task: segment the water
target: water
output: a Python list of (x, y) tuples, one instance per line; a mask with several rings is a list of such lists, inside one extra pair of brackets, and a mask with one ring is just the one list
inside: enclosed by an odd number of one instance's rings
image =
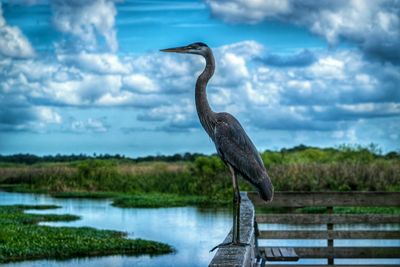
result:
[(60, 267), (73, 266), (97, 267), (104, 266), (149, 266), (172, 266), (176, 267), (185, 266), (207, 266), (215, 253), (208, 253), (211, 248), (223, 241), (231, 226), (230, 210), (224, 209), (200, 209), (193, 207), (165, 208), (150, 209), (140, 208), (119, 208), (111, 206), (111, 200), (71, 199), (57, 199), (44, 195), (0, 192), (0, 205), (25, 204), (33, 205), (44, 204), (53, 204), (63, 207), (58, 209), (46, 210), (30, 210), (26, 212), (33, 213), (73, 214), (81, 216), (80, 220), (69, 222), (48, 222), (40, 224), (54, 226), (66, 226), (73, 227), (88, 226), (100, 229), (107, 229), (127, 232), (129, 238), (140, 238), (163, 242), (171, 245), (178, 251), (173, 254), (152, 257), (146, 256), (124, 256), (118, 255), (101, 257), (81, 258), (61, 261), (57, 260), (41, 260), (12, 263), (3, 265), (9, 267), (56, 266)]
[[(219, 243), (224, 239), (231, 226), (231, 218), (230, 209), (200, 209), (191, 207), (147, 209), (129, 208), (131, 209), (113, 207), (110, 200), (72, 199), (56, 199), (40, 194), (27, 194), (0, 192), (0, 205), (25, 204), (33, 205), (42, 204), (53, 204), (63, 207), (59, 209), (47, 210), (30, 210), (26, 212), (35, 213), (73, 214), (81, 216), (80, 220), (69, 222), (50, 222), (42, 223), (43, 225), (76, 227), (83, 226), (88, 226), (100, 229), (107, 229), (127, 232), (129, 238), (140, 238), (163, 242), (172, 245), (178, 251), (174, 254), (150, 257), (146, 256), (125, 256), (117, 255), (113, 256), (82, 258), (61, 261), (57, 260), (39, 260), (5, 264), (8, 267), (44, 267), (55, 266), (59, 267), (80, 266), (96, 267), (107, 266), (119, 267), (128, 266), (172, 266), (176, 267), (191, 266), (207, 266), (215, 253), (209, 253), (210, 248)], [(260, 245), (301, 247), (308, 246), (327, 246), (327, 240), (306, 240), (260, 240)], [(370, 240), (335, 240), (334, 246), (400, 246), (400, 240)], [(372, 225), (334, 225), (335, 229), (346, 230), (400, 230), (400, 225)], [(400, 259), (336, 259), (336, 264), (400, 264)], [(261, 224), (259, 229), (282, 230), (299, 230), (303, 229), (322, 230), (326, 229), (326, 225), (305, 226), (297, 225)], [(326, 264), (326, 259), (302, 259), (296, 264)]]

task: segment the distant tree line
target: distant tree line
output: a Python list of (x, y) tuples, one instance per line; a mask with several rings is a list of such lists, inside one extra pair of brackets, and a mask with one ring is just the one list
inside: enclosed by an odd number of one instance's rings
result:
[(169, 155), (163, 155), (149, 156), (133, 158), (127, 157), (124, 155), (117, 154), (113, 155), (107, 154), (94, 154), (92, 155), (82, 154), (60, 155), (62, 154), (40, 156), (32, 154), (24, 154), (20, 154), (6, 155), (0, 155), (0, 162), (25, 164), (30, 165), (38, 163), (48, 163), (65, 162), (69, 162), (87, 160), (93, 159), (104, 160), (122, 160), (134, 162), (136, 163), (141, 162), (145, 162), (162, 161), (167, 162), (188, 161), (193, 162), (198, 156), (205, 156), (204, 154), (196, 153), (188, 153)]
[[(160, 161), (167, 162), (177, 162), (181, 161), (190, 162), (194, 162), (199, 157), (207, 157), (206, 155), (199, 153), (192, 153), (186, 152), (186, 153), (170, 155), (160, 155), (131, 158), (124, 155), (118, 154), (113, 155), (107, 154), (98, 154), (94, 153), (93, 155), (82, 154), (60, 155), (62, 154), (39, 156), (32, 154), (26, 154), (0, 155), (0, 162), (25, 164), (30, 165), (38, 163), (45, 163), (68, 162), (96, 159), (101, 160), (122, 160), (135, 163)], [(339, 152), (342, 157), (359, 157), (365, 154), (369, 158), (400, 159), (400, 151), (391, 151), (383, 155), (377, 145), (372, 144), (366, 147), (360, 146), (348, 146), (344, 145), (337, 148), (320, 148), (303, 145), (299, 145), (291, 148), (283, 148), (279, 151), (275, 151), (267, 150), (261, 153), (264, 160), (265, 157), (270, 158), (275, 162), (286, 155), (300, 153), (309, 153), (311, 151), (317, 152), (318, 151), (322, 152), (329, 157)], [(320, 158), (318, 154), (317, 156), (318, 160)], [(214, 154), (210, 156), (216, 156)]]

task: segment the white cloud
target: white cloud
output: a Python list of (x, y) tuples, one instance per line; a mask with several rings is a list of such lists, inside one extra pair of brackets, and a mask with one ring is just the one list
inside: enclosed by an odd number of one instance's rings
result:
[[(227, 111), (238, 117), (243, 124), (257, 129), (296, 131), (334, 131), (338, 137), (341, 131), (346, 132), (353, 123), (362, 120), (399, 116), (400, 94), (397, 87), (400, 81), (400, 73), (397, 66), (368, 61), (355, 51), (341, 51), (331, 52), (313, 51), (309, 53), (315, 60), (299, 65), (292, 60), (291, 64), (271, 65), (263, 59), (263, 46), (253, 41), (248, 41), (215, 48), (216, 72), (208, 87), (208, 98), (213, 109), (217, 111)], [(194, 100), (194, 88), (197, 75), (203, 70), (204, 63), (200, 56), (190, 55), (154, 53), (136, 56), (119, 56), (107, 53), (82, 53), (76, 54), (76, 60), (59, 56), (58, 61), (49, 61), (37, 58), (20, 61), (11, 61), (6, 58), (0, 59), (1, 73), (3, 80), (0, 87), (2, 93), (1, 104), (12, 113), (3, 113), (4, 125), (27, 129), (37, 121), (43, 121), (43, 127), (65, 123), (61, 114), (51, 112), (58, 106), (70, 106), (78, 108), (99, 107), (131, 107), (142, 123), (148, 123), (152, 125), (149, 129), (161, 131), (190, 131), (199, 129)], [(86, 128), (95, 127), (94, 121), (79, 120), (74, 125), (74, 131), (81, 131)], [(42, 109), (34, 117), (29, 116), (31, 108), (38, 106)], [(24, 107), (23, 113), (28, 115), (17, 118), (23, 112), (16, 110), (15, 106)], [(290, 54), (286, 57), (294, 59)]]
[(38, 116), (41, 121), (48, 124), (51, 123), (59, 124), (62, 122), (62, 118), (58, 113), (51, 109), (47, 107), (39, 107), (35, 110), (37, 110)]
[(0, 1), (0, 55), (17, 58), (26, 58), (33, 57), (35, 54), (34, 50), (28, 40), (23, 34), (19, 28), (15, 26), (8, 26), (3, 16), (2, 5)]
[(156, 83), (153, 80), (146, 76), (141, 74), (130, 74), (132, 75), (128, 75), (123, 78), (123, 83), (126, 88), (135, 92), (144, 93), (153, 93), (158, 91), (158, 87)]
[(106, 124), (105, 122), (105, 118), (96, 119), (92, 118), (88, 118), (87, 120), (76, 120), (71, 123), (71, 130), (78, 133), (91, 132), (100, 133), (107, 132), (109, 128)]
[(220, 16), (225, 20), (231, 22), (238, 22), (245, 21), (249, 23), (256, 23), (261, 21), (270, 16), (275, 16), (278, 14), (285, 14), (289, 12), (291, 8), (290, 4), (288, 0), (271, 0), (267, 1), (253, 0), (244, 0), (224, 1), (206, 0), (206, 2), (210, 7), (212, 11), (215, 15)]
[(310, 72), (314, 73), (314, 75), (319, 77), (323, 77), (326, 79), (343, 79), (345, 75), (344, 72), (344, 62), (337, 58), (334, 58), (329, 56), (327, 57), (323, 57), (319, 59), (317, 63), (310, 67)]
[(58, 54), (57, 59), (62, 63), (69, 65), (74, 66), (80, 69), (101, 74), (126, 74), (131, 72), (132, 67), (127, 63), (122, 63), (120, 59), (117, 55), (109, 53), (88, 53), (83, 51), (77, 54)]
[(322, 36), (331, 44), (336, 44), (342, 39), (352, 42), (358, 45), (367, 55), (387, 61), (400, 63), (400, 53), (398, 49), (400, 42), (400, 2), (395, 0), (360, 1), (361, 0), (337, 1), (332, 0), (324, 1), (306, 1), (286, 0), (278, 1), (238, 0), (207, 0), (206, 2), (215, 16), (221, 18), (225, 21), (233, 23), (257, 23), (269, 19), (282, 21), (306, 27), (312, 32)]
[(24, 105), (20, 106), (16, 105), (15, 106), (16, 102), (12, 103), (8, 103), (13, 99), (8, 99), (6, 100), (0, 97), (0, 103), (2, 108), (0, 108), (0, 131), (24, 131), (43, 132), (53, 125), (60, 125), (62, 122), (62, 118), (60, 114), (53, 109), (48, 107), (40, 106), (30, 106)]
[(121, 77), (117, 75), (98, 75), (85, 73), (87, 74), (81, 74), (81, 79), (75, 79), (64, 82), (60, 82), (50, 81), (45, 84), (46, 88), (42, 92), (56, 102), (71, 105), (80, 106), (84, 106), (97, 103), (101, 97), (108, 93), (114, 94), (118, 94), (120, 90), (122, 82), (121, 81)]
[(117, 11), (113, 0), (87, 0), (83, 1), (79, 0), (55, 0), (51, 1), (53, 12), (53, 23), (58, 30), (76, 37), (81, 41), (86, 49), (93, 50), (98, 46), (97, 37), (99, 36), (103, 37), (109, 49), (114, 52), (118, 49), (118, 44), (116, 36), (116, 32), (114, 28)]

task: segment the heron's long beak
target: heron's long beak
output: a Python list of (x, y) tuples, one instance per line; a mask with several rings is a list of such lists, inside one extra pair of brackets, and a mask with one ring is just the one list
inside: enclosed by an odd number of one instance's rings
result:
[(182, 46), (184, 47), (178, 47), (172, 48), (162, 49), (159, 51), (164, 52), (171, 52), (182, 53), (186, 53), (188, 49), (186, 46)]

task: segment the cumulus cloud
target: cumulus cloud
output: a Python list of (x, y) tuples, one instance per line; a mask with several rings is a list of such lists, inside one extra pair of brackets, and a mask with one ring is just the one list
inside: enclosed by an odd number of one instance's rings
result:
[(116, 37), (116, 32), (114, 28), (115, 22), (115, 17), (117, 13), (114, 1), (110, 0), (88, 0), (84, 1), (78, 0), (55, 0), (51, 2), (53, 13), (53, 23), (58, 30), (75, 37), (80, 41), (82, 46), (86, 49), (93, 50), (97, 48), (98, 44), (98, 37), (102, 37), (109, 49), (114, 52), (118, 49), (118, 43)]
[(108, 131), (110, 126), (107, 124), (105, 116), (101, 118), (89, 118), (86, 120), (75, 120), (71, 122), (70, 128), (73, 132), (82, 133), (90, 132), (99, 133), (107, 132)]
[[(355, 122), (365, 119), (399, 116), (398, 103), (400, 99), (396, 84), (400, 81), (400, 77), (394, 66), (367, 61), (357, 51), (340, 51), (327, 53), (323, 51), (300, 51), (293, 54), (277, 55), (264, 54), (262, 46), (254, 42), (243, 42), (214, 49), (217, 67), (216, 72), (208, 87), (208, 98), (215, 111), (229, 111), (241, 119), (243, 123), (253, 127), (267, 130), (306, 131), (346, 131)], [(161, 129), (168, 131), (188, 129), (193, 130), (200, 129), (194, 107), (193, 92), (195, 78), (203, 66), (195, 64), (187, 71), (177, 72), (192, 82), (185, 85), (187, 91), (181, 95), (178, 102), (168, 102), (140, 114), (138, 118), (143, 121), (157, 121), (162, 125)], [(176, 54), (174, 58), (168, 57), (168, 64), (148, 64), (148, 68), (166, 69), (171, 65), (171, 70), (190, 59)], [(248, 46), (259, 47), (252, 54), (240, 52), (249, 51)], [(161, 75), (156, 79), (164, 82), (165, 76)], [(170, 93), (166, 98), (173, 98)], [(161, 86), (160, 91), (165, 89)]]
[(197, 117), (193, 103), (189, 98), (186, 98), (169, 105), (164, 105), (157, 107), (151, 109), (144, 113), (139, 114), (138, 120), (143, 121), (151, 121), (166, 122), (161, 124), (161, 123), (153, 130), (158, 130), (172, 132), (178, 131), (182, 132), (188, 131), (192, 131), (200, 128), (200, 124), (198, 121)]
[(123, 63), (117, 55), (109, 53), (89, 53), (84, 51), (79, 53), (69, 54), (58, 54), (57, 57), (58, 61), (64, 64), (76, 67), (83, 70), (100, 74), (125, 74), (130, 73), (132, 68), (129, 63)]
[(28, 40), (23, 34), (19, 28), (15, 26), (8, 26), (3, 16), (2, 4), (0, 1), (0, 54), (7, 57), (20, 58), (26, 58), (33, 57), (35, 54), (34, 50)]
[(135, 91), (141, 93), (153, 93), (158, 91), (158, 85), (150, 78), (142, 74), (132, 74), (125, 76), (123, 79), (123, 83), (125, 87), (129, 90)]
[(303, 1), (289, 0), (275, 1), (239, 0), (224, 0), (222, 1), (212, 0), (205, 1), (212, 11), (213, 15), (231, 23), (258, 23), (267, 20), (277, 20), (294, 24), (306, 27), (312, 32), (322, 36), (331, 44), (335, 44), (342, 40), (348, 41), (357, 44), (368, 56), (379, 59), (396, 63), (400, 63), (400, 52), (398, 48), (400, 45), (400, 2), (395, 0), (361, 1), (356, 0), (342, 1)]
[[(238, 117), (246, 128), (294, 132), (301, 131), (328, 132), (333, 136), (349, 136), (350, 130), (366, 120), (399, 117), (400, 92), (397, 88), (400, 83), (400, 71), (398, 66), (366, 60), (358, 51), (339, 51), (329, 52), (317, 50), (303, 51), (278, 55), (266, 53), (263, 46), (253, 41), (248, 41), (214, 48), (217, 69), (207, 89), (209, 102), (215, 111), (227, 111)], [(136, 56), (86, 53), (81, 52), (74, 58), (68, 54), (60, 54), (56, 61), (49, 62), (43, 59), (28, 59), (23, 62), (0, 59), (2, 82), (0, 86), (3, 107), (2, 120), (3, 129), (27, 129), (40, 120), (46, 125), (59, 125), (67, 122), (49, 110), (33, 111), (36, 106), (46, 107), (53, 111), (60, 106), (68, 106), (76, 108), (100, 107), (131, 107), (144, 129), (155, 131), (180, 132), (200, 130), (194, 100), (194, 88), (197, 75), (203, 70), (204, 62), (199, 56), (174, 54), (150, 53)], [(101, 118), (83, 119), (79, 118), (70, 121), (67, 128), (75, 132), (101, 132), (110, 129), (106, 120)]]
[(53, 124), (58, 124), (59, 126), (62, 122), (62, 118), (60, 114), (52, 109), (48, 107), (38, 106), (21, 106), (11, 105), (4, 103), (4, 99), (1, 99), (0, 102), (3, 105), (0, 109), (0, 131), (30, 131), (37, 132), (46, 131), (49, 126)]

